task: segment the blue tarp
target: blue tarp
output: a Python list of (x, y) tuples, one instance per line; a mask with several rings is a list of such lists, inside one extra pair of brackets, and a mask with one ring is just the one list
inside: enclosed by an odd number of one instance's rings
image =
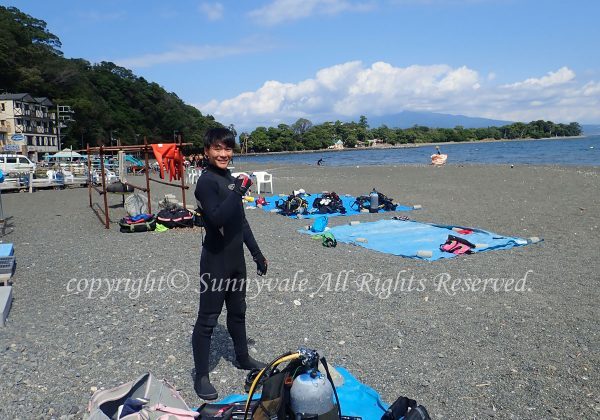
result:
[[(360, 417), (364, 420), (380, 420), (385, 411), (390, 406), (383, 402), (376, 391), (358, 381), (352, 374), (342, 367), (336, 365), (336, 369), (344, 379), (344, 383), (336, 388), (340, 402), (342, 415), (356, 417)], [(247, 395), (234, 394), (226, 397), (218, 403), (231, 403), (246, 400)], [(255, 394), (254, 399), (258, 399), (261, 395)]]
[[(355, 201), (356, 197), (348, 195), (341, 195), (340, 197), (346, 210), (346, 214), (338, 213), (325, 214), (328, 216), (334, 217), (335, 216), (350, 216), (360, 214), (360, 210), (357, 209), (357, 206), (352, 207), (352, 205)], [(285, 201), (288, 196), (273, 195), (264, 197), (269, 204), (262, 206), (263, 210), (270, 212), (276, 208), (275, 204), (277, 200)], [(322, 194), (307, 194), (304, 198), (308, 203), (308, 210), (314, 210), (311, 203)], [(412, 206), (398, 205), (395, 211), (409, 211), (414, 209)], [(314, 218), (322, 216), (324, 214), (316, 213), (304, 213), (302, 218)], [(297, 218), (296, 214), (288, 217)], [(383, 213), (385, 211), (380, 209), (379, 213)]]
[[(337, 241), (356, 245), (377, 251), (410, 258), (422, 259), (432, 261), (444, 258), (451, 258), (457, 255), (441, 251), (439, 246), (446, 242), (448, 235), (452, 235), (463, 238), (477, 246), (472, 252), (478, 252), (502, 249), (507, 249), (528, 244), (532, 241), (516, 237), (509, 237), (478, 229), (424, 223), (413, 221), (391, 220), (382, 220), (375, 222), (361, 223), (357, 225), (344, 225), (333, 227), (328, 231), (335, 236)], [(469, 234), (461, 234), (452, 229), (468, 229), (474, 231)], [(312, 233), (307, 230), (298, 230), (303, 233)], [(427, 251), (431, 251), (431, 257), (426, 256)], [(422, 255), (419, 251), (425, 251), (425, 256)]]

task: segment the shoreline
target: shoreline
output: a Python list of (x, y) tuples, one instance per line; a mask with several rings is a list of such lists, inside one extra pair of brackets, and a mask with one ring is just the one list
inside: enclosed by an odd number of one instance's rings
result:
[(305, 154), (329, 152), (337, 152), (367, 150), (396, 149), (415, 148), (436, 146), (462, 144), (487, 143), (519, 142), (523, 141), (532, 142), (546, 140), (573, 140), (590, 137), (587, 135), (582, 135), (580, 136), (550, 137), (537, 139), (533, 138), (509, 139), (486, 139), (474, 141), (458, 142), (444, 142), (422, 143), (410, 143), (394, 145), (390, 145), (370, 147), (364, 147), (337, 149), (317, 149), (293, 151), (266, 152), (258, 153), (236, 154), (235, 158), (246, 157), (273, 156), (291, 154)]

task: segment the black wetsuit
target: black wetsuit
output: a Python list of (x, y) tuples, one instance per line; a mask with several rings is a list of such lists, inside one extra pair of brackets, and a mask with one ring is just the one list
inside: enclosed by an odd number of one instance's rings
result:
[(201, 290), (198, 316), (194, 329), (192, 339), (195, 366), (197, 374), (208, 374), (208, 368), (211, 336), (225, 302), (227, 309), (227, 328), (233, 340), (237, 360), (248, 355), (245, 320), (246, 304), (245, 300), (246, 290), (246, 269), (243, 246), (244, 242), (254, 258), (262, 255), (245, 216), (241, 196), (232, 190), (234, 179), (228, 170), (222, 170), (211, 165), (203, 172), (196, 185), (195, 196), (200, 204), (206, 231), (200, 260)]

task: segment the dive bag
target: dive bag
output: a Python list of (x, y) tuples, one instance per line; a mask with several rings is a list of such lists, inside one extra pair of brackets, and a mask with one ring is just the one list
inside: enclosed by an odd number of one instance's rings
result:
[(175, 209), (166, 209), (160, 210), (157, 214), (157, 222), (169, 228), (186, 227), (193, 227), (194, 223), (194, 216), (189, 210), (181, 208)]
[(147, 214), (140, 214), (140, 215), (131, 217), (130, 216), (123, 218), (119, 221), (120, 232), (125, 233), (134, 233), (141, 232), (154, 231), (156, 227), (156, 219), (153, 215)]

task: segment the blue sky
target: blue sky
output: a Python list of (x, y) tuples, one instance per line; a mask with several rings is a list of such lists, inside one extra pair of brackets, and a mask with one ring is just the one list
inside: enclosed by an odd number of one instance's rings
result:
[(112, 61), (161, 86), (224, 123), (243, 128), (292, 122), (301, 116), (315, 122), (361, 115), (386, 115), (406, 110), (439, 112), (520, 121), (543, 119), (564, 122), (600, 123), (600, 0), (266, 0), (210, 1), (106, 0), (98, 1), (54, 0), (0, 1), (2, 5), (15, 7), (48, 23), (48, 29), (62, 40), (65, 57), (84, 58), (92, 62)]

